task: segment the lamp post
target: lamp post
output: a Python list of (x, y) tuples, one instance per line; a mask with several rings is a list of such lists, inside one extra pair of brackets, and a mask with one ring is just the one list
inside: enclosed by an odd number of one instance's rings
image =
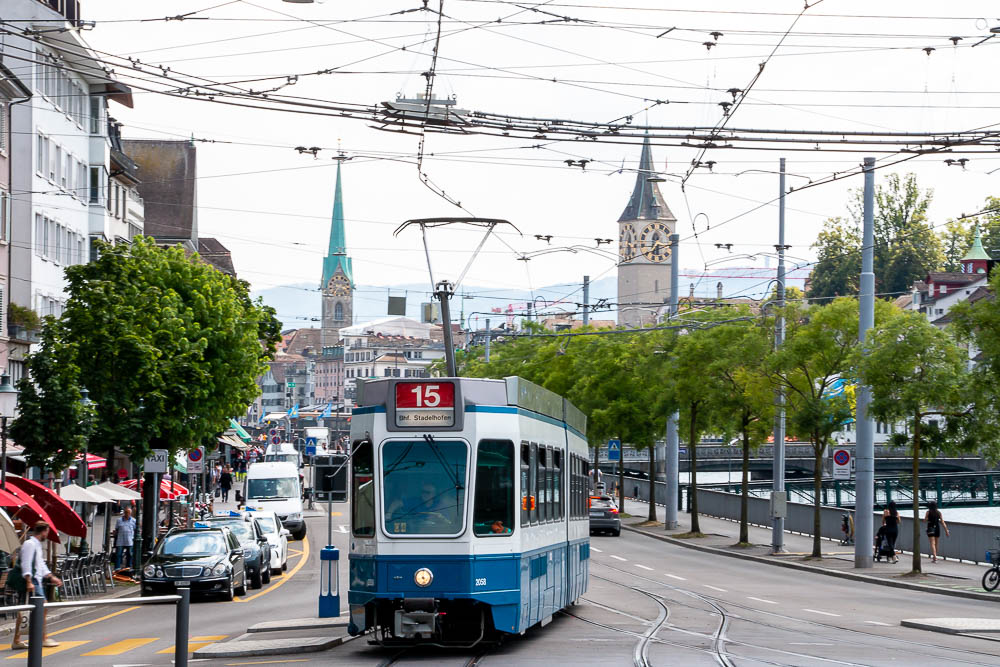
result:
[(5, 489), (7, 466), (7, 420), (15, 416), (18, 392), (11, 384), (9, 374), (3, 373), (0, 377), (0, 487)]
[[(89, 464), (88, 459), (89, 453), (89, 449), (86, 442), (81, 458), (78, 470), (78, 484), (83, 488), (88, 487), (89, 475)], [(89, 391), (85, 388), (81, 388), (81, 397), (79, 402), (85, 411), (84, 420), (84, 424), (88, 423), (90, 419), (89, 410), (92, 406), (92, 402), (89, 398)], [(89, 551), (89, 545), (86, 536), (81, 538), (79, 549), (79, 554), (84, 557)], [(89, 510), (89, 505), (85, 505), (85, 510)], [(90, 527), (88, 522), (88, 532)]]

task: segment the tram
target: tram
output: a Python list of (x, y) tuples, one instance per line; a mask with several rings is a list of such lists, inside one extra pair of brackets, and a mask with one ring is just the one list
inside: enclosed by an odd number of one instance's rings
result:
[(423, 643), (463, 647), (522, 633), (536, 624), (546, 625), (557, 611), (577, 601), (588, 587), (589, 539), (586, 416), (563, 397), (518, 377), (499, 380), (462, 378), (382, 379), (361, 383), (352, 419), (351, 542), (349, 561), (350, 634), (372, 634), (372, 644), (406, 646)]

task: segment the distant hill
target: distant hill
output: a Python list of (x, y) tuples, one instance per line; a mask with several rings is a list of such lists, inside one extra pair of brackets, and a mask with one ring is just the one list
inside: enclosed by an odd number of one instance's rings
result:
[[(491, 315), (495, 327), (509, 308), (518, 313), (524, 312), (527, 303), (535, 297), (536, 308), (546, 307), (546, 312), (564, 311), (573, 312), (578, 310), (576, 304), (582, 303), (582, 284), (560, 285), (537, 288), (533, 293), (526, 290), (505, 290), (469, 285), (462, 288), (463, 297), (456, 296), (452, 301), (453, 321), (458, 321), (461, 314), (466, 316), (461, 324), (482, 327), (484, 318)], [(776, 269), (768, 267), (712, 267), (707, 274), (701, 269), (682, 269), (680, 297), (688, 297), (694, 284), (697, 297), (715, 297), (721, 282), (723, 296), (760, 298), (770, 292)], [(319, 326), (321, 311), (320, 293), (315, 285), (306, 283), (279, 286), (253, 292), (254, 297), (261, 297), (265, 303), (274, 307), (285, 328)], [(388, 296), (407, 296), (407, 316), (420, 320), (420, 304), (431, 301), (428, 284), (422, 283), (387, 286), (357, 285), (355, 296), (355, 322), (360, 323), (387, 316)], [(613, 304), (617, 297), (617, 278), (613, 276), (591, 282), (590, 304), (598, 304), (601, 299)], [(787, 284), (801, 289), (808, 274), (806, 269), (789, 270)], [(594, 319), (616, 319), (617, 313), (613, 310), (594, 313)]]

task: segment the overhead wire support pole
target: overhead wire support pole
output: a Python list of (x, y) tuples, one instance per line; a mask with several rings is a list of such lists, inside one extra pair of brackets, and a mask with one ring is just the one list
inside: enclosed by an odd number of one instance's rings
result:
[[(771, 509), (772, 519), (772, 553), (780, 553), (784, 551), (783, 536), (784, 531), (785, 485), (785, 391), (779, 387), (776, 391), (775, 401), (774, 442), (773, 448), (772, 499)], [(779, 217), (777, 250), (778, 256), (776, 305), (778, 310), (775, 322), (774, 345), (776, 351), (783, 343), (785, 332), (785, 321), (783, 311), (785, 304), (785, 187), (785, 158), (779, 158)]]
[[(874, 427), (868, 413), (868, 407), (872, 399), (871, 388), (860, 384), (857, 390), (856, 416), (857, 438), (855, 455), (856, 471), (855, 535), (860, 536), (855, 541), (855, 568), (871, 568), (873, 564), (873, 554), (869, 540), (873, 534), (874, 490)], [(859, 341), (864, 355), (867, 333), (874, 325), (874, 308), (875, 280), (873, 268), (874, 262), (874, 180), (875, 158), (865, 157), (864, 164), (862, 266), (860, 277), (859, 308)]]
[[(678, 528), (679, 491), (679, 443), (678, 428), (679, 414), (676, 410), (667, 417), (666, 431), (665, 460), (666, 489), (664, 530), (674, 530)], [(671, 319), (677, 316), (678, 311), (679, 293), (679, 234), (673, 233), (669, 237), (670, 243), (671, 278), (669, 301), (669, 315)], [(651, 497), (651, 502), (655, 501), (655, 497)]]

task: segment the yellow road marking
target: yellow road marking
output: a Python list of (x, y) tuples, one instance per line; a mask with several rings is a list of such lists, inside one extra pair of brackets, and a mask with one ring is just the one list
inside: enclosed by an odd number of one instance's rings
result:
[(99, 618), (95, 619), (53, 632), (49, 633), (50, 636), (54, 636), (94, 624), (140, 608), (137, 606), (133, 606), (106, 615)]
[(308, 536), (302, 540), (303, 548), (303, 552), (295, 566), (288, 571), (286, 575), (266, 589), (248, 597), (240, 598), (236, 598), (235, 601), (240, 602), (248, 602), (277, 589), (281, 586), (286, 583), (305, 565), (308, 560), (310, 550), (309, 545)]
[(332, 512), (330, 512), (330, 515), (333, 516), (342, 516), (342, 512), (336, 511)]
[(226, 663), (226, 667), (230, 667), (246, 665), (254, 665), (277, 664), (283, 664), (297, 662), (307, 662), (307, 659), (286, 659), (282, 660), (262, 661), (252, 662), (248, 662)]
[[(61, 646), (49, 648), (43, 648), (42, 655), (44, 657), (80, 646), (89, 642), (89, 640), (83, 640), (81, 641), (65, 641), (60, 643)], [(25, 651), (14, 655), (8, 656), (7, 659), (22, 659), (27, 658), (29, 652)]]
[(298, 555), (302, 555), (302, 550), (290, 549), (289, 551), (289, 555), (291, 556)]
[[(195, 636), (189, 638), (188, 653), (193, 652), (203, 647), (222, 640), (226, 638), (229, 635), (216, 635), (214, 636)], [(157, 654), (173, 654), (175, 651), (175, 645), (168, 648), (158, 651)]]
[(103, 656), (118, 655), (156, 641), (160, 638), (135, 638), (123, 640), (81, 655), (85, 656)]

